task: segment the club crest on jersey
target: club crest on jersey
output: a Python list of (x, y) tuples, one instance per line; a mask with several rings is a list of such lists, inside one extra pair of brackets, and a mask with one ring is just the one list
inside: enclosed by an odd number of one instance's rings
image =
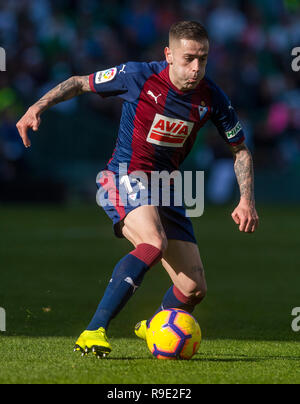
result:
[(183, 147), (184, 144), (189, 135), (190, 135), (193, 128), (194, 124), (193, 122), (183, 121), (179, 119), (175, 119), (158, 114), (156, 114), (150, 130), (147, 137), (147, 141), (150, 143), (162, 146), (175, 147)]
[(95, 83), (98, 84), (99, 84), (111, 81), (115, 76), (117, 72), (117, 68), (115, 67), (107, 70), (97, 72), (95, 78)]
[(201, 120), (205, 117), (208, 112), (208, 107), (200, 106), (198, 106), (198, 108), (200, 119)]

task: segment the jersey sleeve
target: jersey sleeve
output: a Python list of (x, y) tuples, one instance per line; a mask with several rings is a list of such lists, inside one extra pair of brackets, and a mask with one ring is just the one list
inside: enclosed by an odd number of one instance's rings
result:
[(245, 135), (242, 126), (236, 113), (228, 97), (219, 87), (215, 86), (213, 90), (213, 95), (212, 114), (211, 119), (218, 131), (221, 136), (228, 144), (233, 146), (241, 144), (245, 139)]
[(140, 90), (139, 89), (137, 77), (141, 74), (142, 69), (141, 67), (142, 63), (134, 62), (126, 62), (128, 63), (90, 74), (89, 79), (90, 87), (93, 92), (98, 94), (105, 98), (112, 96), (117, 96), (128, 101), (132, 101), (137, 98)]

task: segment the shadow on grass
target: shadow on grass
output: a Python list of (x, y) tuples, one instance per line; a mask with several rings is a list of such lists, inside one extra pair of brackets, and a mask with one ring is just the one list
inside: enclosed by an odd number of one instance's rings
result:
[[(199, 358), (194, 358), (189, 361), (183, 360), (179, 360), (179, 362), (189, 362), (193, 361), (200, 362), (225, 363), (246, 363), (263, 362), (273, 360), (286, 360), (299, 361), (300, 358), (280, 357), (264, 357), (242, 358), (201, 358), (197, 357)], [(137, 360), (146, 361), (155, 361), (155, 358), (143, 357), (128, 357), (122, 356), (124, 357), (110, 357), (104, 360), (115, 361), (139, 361)], [(97, 360), (99, 359), (94, 359)]]
[[(300, 356), (290, 356), (286, 355), (282, 356), (276, 355), (267, 355), (248, 357), (250, 356), (240, 354), (235, 357), (232, 356), (232, 354), (222, 354), (222, 357), (219, 358), (217, 357), (210, 358), (209, 355), (203, 353), (199, 353), (195, 355), (198, 357), (193, 359), (193, 360), (204, 361), (208, 361), (237, 362), (239, 361), (250, 362), (266, 361), (271, 360), (285, 360), (300, 361)], [(203, 358), (199, 358), (199, 356), (204, 356)]]
[[(225, 359), (209, 358), (194, 358), (190, 360), (192, 361), (203, 362), (256, 362), (260, 361), (258, 358), (252, 359), (251, 358), (245, 359), (223, 358)], [(107, 359), (116, 361), (118, 360), (122, 361), (123, 360), (143, 360), (143, 361), (147, 360), (151, 361), (155, 361), (155, 358), (143, 357), (133, 357), (135, 358), (130, 357), (126, 357), (114, 358), (111, 357)], [(178, 360), (181, 362), (189, 362), (186, 360)]]
[[(230, 355), (223, 354), (224, 357), (216, 358), (218, 357), (211, 357), (202, 353), (196, 355), (190, 361), (205, 362), (218, 362), (222, 363), (255, 362), (261, 362), (273, 360), (285, 360), (300, 361), (300, 357), (290, 356), (260, 356), (248, 357), (245, 355), (239, 355), (236, 357), (230, 356), (232, 357), (225, 357)], [(120, 357), (110, 357), (106, 360), (115, 360), (113, 361), (121, 360), (119, 361), (126, 360), (141, 360), (154, 361), (157, 359), (147, 356), (133, 357), (125, 356)], [(191, 362), (184, 360), (179, 360), (179, 362)]]
[[(251, 335), (245, 333), (245, 335), (237, 334), (233, 335), (230, 333), (227, 334), (223, 332), (222, 335), (216, 334), (203, 338), (203, 341), (220, 340), (244, 341), (271, 342), (277, 342), (288, 343), (299, 342), (299, 336), (296, 332), (289, 335), (269, 335), (271, 334), (262, 335), (260, 331), (256, 334), (252, 331)], [(42, 338), (57, 338), (64, 337), (76, 339), (84, 327), (80, 325), (80, 326), (69, 329), (61, 329), (57, 330), (54, 326), (52, 330), (48, 330), (42, 333), (40, 328), (22, 329), (16, 328), (14, 332), (7, 331), (0, 334), (7, 337), (19, 337)], [(112, 327), (112, 329), (109, 333), (109, 338), (116, 339), (124, 339), (137, 340), (135, 336), (132, 335), (132, 328), (122, 332), (118, 331), (120, 327), (116, 328)]]

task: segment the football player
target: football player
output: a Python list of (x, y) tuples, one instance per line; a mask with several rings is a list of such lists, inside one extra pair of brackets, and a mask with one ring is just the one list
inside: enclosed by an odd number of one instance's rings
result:
[[(117, 96), (124, 100), (117, 142), (113, 155), (97, 179), (99, 199), (105, 195), (110, 203), (103, 204), (103, 208), (112, 221), (115, 233), (119, 237), (126, 237), (134, 248), (116, 264), (110, 281), (96, 311), (87, 328), (80, 336), (75, 345), (75, 349), (85, 354), (91, 351), (99, 357), (107, 356), (112, 349), (106, 334), (110, 322), (120, 311), (140, 285), (147, 271), (160, 261), (172, 280), (172, 285), (166, 293), (159, 309), (178, 308), (191, 312), (205, 297), (207, 288), (204, 270), (191, 222), (183, 205), (179, 206), (174, 203), (174, 184), (170, 181), (171, 200), (168, 206), (163, 206), (160, 199), (156, 207), (147, 197), (141, 204), (125, 203), (124, 194), (133, 200), (137, 197), (136, 185), (143, 189), (143, 182), (130, 175), (137, 171), (145, 173), (146, 177), (155, 171), (166, 171), (170, 173), (178, 169), (192, 148), (200, 129), (210, 120), (214, 123), (220, 135), (232, 151), (234, 168), (240, 191), (240, 202), (231, 215), (241, 232), (252, 233), (257, 229), (259, 221), (255, 206), (253, 163), (251, 154), (245, 143), (244, 132), (235, 110), (227, 96), (205, 73), (209, 51), (209, 40), (207, 32), (200, 23), (192, 21), (182, 21), (172, 25), (169, 32), (169, 44), (164, 48), (165, 60), (157, 62), (129, 62), (86, 76), (74, 76), (57, 86), (32, 105), (18, 123), (17, 127), (26, 147), (32, 145), (27, 133), (29, 128), (37, 131), (41, 121), (40, 115), (53, 105), (84, 93), (93, 92), (105, 97)], [(140, 338), (145, 338), (147, 324), (145, 320), (137, 324), (135, 332)], [(126, 172), (120, 173), (119, 166), (127, 167)], [(146, 189), (149, 198), (154, 190)]]

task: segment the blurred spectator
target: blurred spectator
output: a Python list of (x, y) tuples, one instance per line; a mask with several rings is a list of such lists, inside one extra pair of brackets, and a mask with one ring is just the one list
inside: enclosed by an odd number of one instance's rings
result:
[(0, 140), (0, 183), (3, 182), (14, 181), (21, 178), (27, 173), (23, 170), (24, 166), (24, 148), (22, 142), (16, 129), (15, 122), (15, 117), (8, 108), (6, 111), (1, 113)]

